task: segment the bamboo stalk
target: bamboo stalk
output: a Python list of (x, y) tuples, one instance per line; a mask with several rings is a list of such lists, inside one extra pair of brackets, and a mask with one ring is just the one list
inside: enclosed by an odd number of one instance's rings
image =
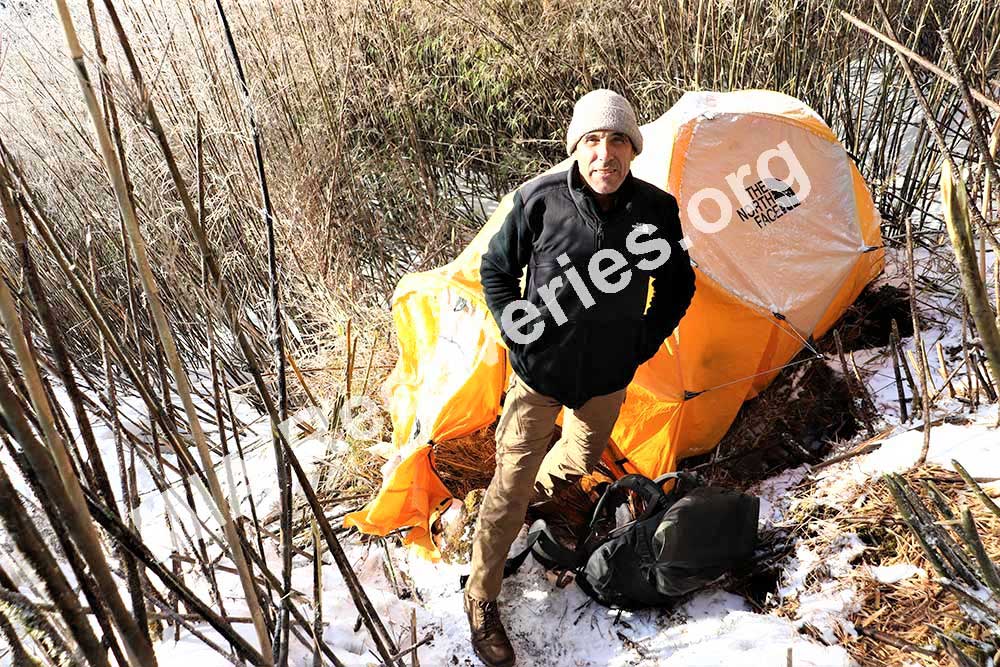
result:
[[(9, 614), (18, 618), (42, 650), (46, 660), (58, 661), (59, 667), (86, 667), (79, 661), (77, 652), (72, 649), (40, 610), (36, 604), (15, 590), (0, 587), (0, 618)], [(26, 667), (40, 664), (23, 653), (19, 656), (15, 652), (15, 661), (13, 667)], [(27, 660), (18, 665), (16, 661), (17, 657), (23, 657)]]
[(932, 514), (917, 493), (910, 489), (901, 476), (893, 475), (901, 492), (911, 505), (919, 522), (919, 527), (928, 537), (931, 543), (955, 572), (961, 580), (970, 585), (976, 585), (978, 580), (973, 563), (948, 531), (936, 522)]
[[(982, 122), (975, 102), (959, 61), (948, 29), (943, 29), (939, 31), (944, 52), (954, 73), (954, 77), (951, 83), (957, 87), (961, 95), (966, 112), (969, 118), (969, 124), (972, 141), (978, 150), (988, 172), (987, 185), (990, 177), (996, 183), (1000, 183), (1000, 179), (987, 138), (983, 130)], [(985, 267), (981, 273), (985, 274)]]
[(979, 383), (987, 397), (989, 402), (995, 402), (998, 398), (997, 392), (986, 371), (985, 363), (982, 357), (979, 353), (974, 351), (972, 354), (972, 364)]
[(897, 332), (894, 327), (890, 333), (890, 355), (892, 359), (895, 382), (900, 411), (900, 418), (901, 422), (905, 422), (909, 420), (909, 416), (907, 412), (905, 393), (903, 388), (899, 362), (899, 344)]
[(861, 374), (852, 350), (848, 355), (855, 380), (860, 388), (863, 399), (871, 415), (878, 415), (878, 409), (872, 396)]
[[(119, 417), (115, 384), (116, 380), (107, 343), (103, 336), (100, 336), (100, 350), (103, 364), (107, 395), (106, 403), (110, 413), (110, 422), (115, 448), (116, 460), (119, 466), (119, 479), (122, 490), (122, 500), (124, 504), (124, 515), (128, 524), (134, 528), (134, 517), (141, 503), (135, 481), (135, 449), (130, 450), (131, 464), (127, 468), (125, 463), (121, 421)], [(149, 636), (151, 641), (162, 639), (162, 625), (160, 621), (151, 617), (144, 596), (144, 587), (150, 586), (146, 573), (120, 545), (115, 545), (117, 558), (124, 565), (128, 577), (129, 591), (133, 609), (137, 610), (141, 608), (141, 614), (136, 610), (136, 617), (141, 626), (149, 628)], [(100, 293), (99, 278), (96, 259), (93, 250), (93, 245), (88, 245), (93, 292)], [(117, 511), (116, 507), (111, 504), (111, 509)], [(165, 518), (169, 525), (169, 517)]]
[[(174, 577), (179, 583), (183, 584), (183, 574), (181, 562), (179, 558), (179, 554), (176, 549), (171, 554), (172, 573)], [(179, 614), (181, 607), (180, 599), (176, 591), (171, 589), (168, 595), (168, 602), (171, 610)], [(181, 624), (175, 620), (174, 625), (175, 629), (174, 638), (175, 642), (179, 640)], [(130, 529), (134, 527), (129, 526)]]
[(978, 611), (985, 615), (988, 620), (995, 624), (1000, 624), (1000, 610), (991, 605), (986, 601), (980, 599), (975, 590), (967, 587), (956, 581), (946, 579), (939, 582), (943, 587), (953, 593), (966, 608)]
[[(734, 40), (738, 40), (741, 43), (750, 43), (745, 40), (751, 40), (754, 36), (753, 32), (745, 32), (753, 27), (753, 21), (746, 21), (740, 26), (738, 35), (734, 33), (728, 37), (728, 41), (720, 43), (716, 43), (716, 38), (727, 33), (714, 34), (710, 27), (702, 34), (703, 38), (703, 50), (705, 53), (700, 56), (704, 58), (703, 67), (703, 71), (708, 73), (703, 78), (705, 85), (710, 87), (712, 74), (713, 60), (719, 61), (725, 57), (725, 54), (732, 52), (732, 45)], [(164, 89), (162, 86), (157, 93), (157, 98), (165, 98), (163, 103), (164, 115), (164, 120), (176, 120), (177, 126), (170, 130), (172, 137), (182, 137), (181, 141), (189, 144), (189, 139), (186, 135), (190, 133), (185, 126), (191, 117), (190, 109), (185, 107), (184, 103), (173, 100), (170, 98), (181, 97), (162, 93)], [(879, 130), (873, 128), (876, 124), (868, 122), (864, 120), (865, 114), (863, 109), (858, 109), (859, 113), (856, 114), (857, 125), (856, 140), (857, 144), (863, 144), (867, 141), (871, 141), (872, 143), (884, 141), (884, 134)], [(232, 255), (228, 255), (221, 254), (231, 249), (226, 246), (229, 239), (224, 239), (221, 235), (223, 230), (227, 224), (235, 225), (243, 223), (236, 215), (230, 217), (234, 222), (228, 220), (209, 230), (213, 237), (213, 243), (217, 243), (216, 248), (220, 250), (220, 258), (225, 257), (227, 262)], [(219, 185), (220, 192), (224, 190), (233, 195), (232, 201), (226, 203), (233, 204), (239, 203), (236, 196), (243, 196), (245, 201), (250, 201), (246, 196), (246, 187), (241, 183), (231, 183), (226, 181), (240, 181), (239, 177), (230, 179), (220, 178)], [(754, 61), (752, 58), (741, 58), (738, 64), (731, 63), (729, 67), (723, 67), (720, 75), (723, 80), (735, 78), (740, 81), (741, 73), (748, 71), (745, 63), (750, 63), (751, 69)], [(775, 64), (776, 73), (781, 67), (781, 71), (794, 71), (796, 67), (800, 67), (803, 59), (797, 54), (791, 56), (784, 54), (779, 54)], [(869, 168), (873, 168), (877, 171), (884, 168), (892, 162), (891, 151), (885, 151), (885, 158), (882, 157), (882, 151), (875, 151), (876, 154), (873, 160), (869, 162)], [(919, 181), (922, 167), (924, 163), (923, 154), (930, 152), (918, 147), (912, 151), (914, 168), (917, 175), (912, 181)], [(230, 131), (224, 137), (220, 137), (218, 132), (209, 141), (210, 144), (214, 142), (217, 147), (214, 149), (218, 151), (218, 146), (235, 146), (232, 136), (238, 134)], [(180, 294), (175, 297), (168, 296), (167, 299), (179, 298), (182, 303), (178, 305), (168, 302), (166, 305), (168, 313), (173, 317), (182, 312), (184, 308), (190, 307), (184, 304), (184, 300)], [(207, 119), (209, 113), (214, 112), (213, 105), (218, 105), (220, 109), (228, 101), (227, 97), (224, 101), (222, 93), (216, 93), (217, 99), (204, 101), (206, 107), (205, 111)], [(790, 43), (793, 39), (801, 39), (803, 35), (801, 31), (801, 27), (803, 23), (801, 14), (796, 19), (790, 22), (795, 29), (794, 35), (789, 37)], [(800, 81), (796, 80), (796, 85), (802, 85), (800, 89), (808, 96), (814, 88), (807, 78)], [(726, 17), (736, 16), (732, 11), (717, 12), (714, 8), (709, 8), (710, 14), (713, 18), (721, 16), (720, 21), (724, 21)], [(884, 80), (890, 83), (884, 83), (882, 89), (898, 89), (895, 83), (898, 79), (887, 75)], [(151, 200), (147, 202), (139, 198), (138, 202), (140, 206), (145, 206), (148, 204), (151, 209), (158, 209), (160, 206), (160, 202)], [(239, 118), (238, 114), (231, 113), (227, 116), (223, 115), (225, 121), (228, 121), (225, 126), (227, 130), (234, 126), (231, 120)], [(205, 51), (205, 55), (198, 56), (203, 63), (213, 59), (211, 52), (211, 48), (206, 45)], [(360, 39), (363, 39), (363, 32), (366, 26), (362, 23), (360, 30), (361, 35), (356, 35), (359, 31), (352, 29), (350, 31), (349, 37), (352, 41), (356, 36)], [(241, 303), (245, 303), (245, 297), (239, 290), (240, 285), (238, 276), (232, 284), (237, 286), (236, 292), (237, 298), (241, 300)], [(669, 8), (661, 8), (660, 11), (665, 12), (666, 18), (663, 25), (670, 25), (673, 20), (670, 14)], [(258, 345), (258, 340), (253, 337), (257, 335), (256, 330), (249, 330), (248, 335), (253, 345)], [(345, 83), (338, 81), (337, 83), (342, 86), (343, 95), (347, 96), (352, 88)], [(303, 132), (307, 130), (308, 125), (295, 118), (297, 128)], [(866, 66), (870, 69), (873, 58), (864, 58), (861, 71), (863, 73)], [(330, 200), (335, 201), (338, 206), (340, 206), (344, 197), (342, 194), (335, 197), (331, 195)], [(241, 154), (234, 151), (230, 154), (222, 157), (234, 161)], [(341, 175), (335, 173), (330, 175), (330, 184), (334, 183)], [(919, 238), (921, 234), (927, 234), (926, 230), (915, 229), (915, 237)], [(137, 340), (137, 344), (140, 346), (148, 345), (148, 337), (144, 337), (141, 342)], [(179, 331), (178, 336), (179, 344), (184, 344), (180, 327), (174, 331)], [(168, 63), (165, 71), (169, 72), (170, 67), (177, 67), (165, 57), (164, 60), (169, 62)], [(223, 365), (232, 368), (236, 364), (223, 359)], [(271, 87), (267, 89), (274, 93), (276, 88), (273, 82), (265, 82)], [(347, 53), (348, 57), (344, 58), (344, 62), (348, 64), (352, 61), (351, 53)], [(301, 110), (292, 104), (291, 112), (298, 114)], [(245, 23), (249, 27), (254, 25), (252, 17)], [(150, 250), (155, 252), (155, 246), (150, 238)], [(858, 73), (852, 68), (847, 72), (852, 76)], [(916, 391), (914, 391), (914, 399), (916, 403), (920, 400)], [(403, 70), (409, 64), (400, 62), (400, 69)], [(915, 204), (919, 207), (920, 203), (918, 197), (914, 197)], [(338, 74), (333, 71), (327, 72), (323, 71), (323, 75), (332, 74)], [(168, 199), (174, 197), (174, 191), (170, 190)], [(342, 133), (345, 125), (343, 122), (338, 130)], [(909, 196), (911, 186), (907, 183), (907, 196)], [(228, 277), (231, 265), (225, 265)], [(233, 375), (234, 383), (238, 383), (238, 375)], [(248, 276), (252, 270), (249, 266), (245, 271)], [(137, 180), (141, 181), (140, 172), (136, 172)], [(878, 181), (878, 176), (871, 176), (873, 182)], [(791, 69), (787, 70), (783, 69), (789, 67), (788, 60), (792, 62)], [(309, 13), (303, 15), (306, 21), (310, 18)], [(140, 351), (140, 359), (145, 360), (145, 355)], [(211, 154), (212, 148), (206, 145), (206, 150)], [(203, 317), (199, 312), (195, 312), (195, 317)], [(331, 184), (331, 191), (335, 191), (338, 189)], [(343, 114), (343, 107), (348, 107), (352, 105), (342, 105), (341, 114)], [(343, 26), (339, 25), (334, 26), (338, 31)], [(273, 382), (269, 382), (268, 385), (273, 390)], [(138, 143), (130, 145), (130, 150), (133, 150), (133, 146), (138, 145)], [(368, 48), (368, 43), (364, 41), (364, 48)], [(496, 177), (491, 175), (489, 179), (496, 180)], [(277, 188), (275, 188), (276, 200), (278, 203), (277, 194)], [(320, 112), (324, 109), (318, 108), (314, 111)], [(356, 388), (352, 384), (352, 391), (356, 392)], [(164, 74), (163, 81), (167, 81), (167, 76)], [(267, 610), (267, 605), (264, 605), (262, 611)], [(167, 203), (168, 207), (174, 201), (172, 200)], [(281, 11), (276, 6), (274, 12)], [(353, 122), (353, 118), (348, 118), (348, 122)], [(871, 173), (866, 169), (866, 177)], [(92, 201), (97, 202), (97, 198), (92, 197)], [(215, 235), (220, 234), (217, 242)], [(140, 100), (145, 101), (146, 97), (141, 97)], [(253, 264), (262, 264), (262, 262), (253, 262)], [(262, 109), (262, 112), (267, 113), (267, 109)], [(871, 167), (872, 161), (877, 166)], [(158, 270), (159, 267), (153, 266), (154, 270)], [(220, 345), (219, 354), (223, 353)], [(122, 119), (127, 123), (129, 118)], [(288, 131), (289, 138), (293, 133)], [(408, 56), (403, 48), (404, 56)], [(664, 55), (665, 63), (668, 56)], [(357, 17), (357, 11), (352, 16)], [(188, 163), (182, 162), (182, 167)], [(179, 152), (183, 153), (183, 149), (179, 149)], [(113, 281), (115, 277), (109, 276)], [(341, 95), (339, 90), (336, 95)], [(218, 159), (219, 154), (217, 151), (216, 155)], [(322, 178), (326, 178), (325, 172)], [(258, 540), (261, 536), (258, 532)], [(354, 113), (352, 108), (351, 117)], [(239, 172), (236, 168), (237, 177)], [(932, 399), (929, 403), (934, 404)], [(292, 298), (289, 294), (288, 300)], [(956, 28), (956, 35), (959, 34)], [(248, 12), (252, 14), (252, 9)], [(344, 21), (345, 25), (349, 21)], [(141, 118), (139, 122), (144, 122)], [(163, 292), (168, 292), (165, 288)], [(287, 354), (285, 358), (290, 358)], [(326, 11), (325, 6), (322, 10)], [(844, 100), (848, 99), (845, 95)], [(358, 388), (362, 385), (357, 384)], [(313, 100), (315, 103), (319, 100)], [(335, 224), (340, 221), (334, 221)], [(862, 102), (862, 106), (866, 103)], [(497, 155), (494, 151), (493, 155)], [(967, 366), (967, 370), (971, 367)]]
[(286, 360), (291, 368), (301, 388), (305, 394), (310, 404), (315, 408), (320, 409), (320, 404), (311, 390), (300, 368), (299, 368), (292, 355), (286, 351)]
[(941, 391), (943, 391), (946, 387), (951, 398), (955, 397), (956, 393), (951, 381), (952, 374), (948, 372), (942, 344), (939, 340), (936, 345), (936, 349), (939, 361), (939, 372), (944, 382)]
[[(209, 488), (223, 522), (223, 527), (233, 560), (240, 572), (240, 578), (262, 651), (266, 656), (270, 651), (270, 641), (248, 567), (240, 546), (236, 528), (224, 499), (198, 415), (192, 400), (187, 376), (181, 364), (177, 349), (161, 302), (157, 285), (150, 268), (145, 248), (134, 210), (123, 179), (120, 165), (114, 152), (84, 63), (82, 50), (77, 39), (71, 16), (65, 0), (55, 0), (57, 5), (78, 80), (90, 113), (106, 167), (125, 223), (152, 319), (175, 380), (177, 391), (183, 403), (189, 426), (197, 447)], [(141, 665), (155, 665), (156, 661), (150, 648), (142, 646)]]
[(965, 654), (952, 639), (946, 636), (942, 636), (941, 641), (945, 651), (953, 660), (958, 667), (979, 667), (979, 665)]
[[(63, 618), (89, 665), (97, 667), (109, 667), (107, 655), (94, 633), (82, 611), (78, 598), (33, 523), (28, 519), (28, 515), (2, 466), (0, 466), (0, 515), (6, 531), (45, 588), (49, 597), (58, 607)], [(9, 403), (0, 396), (0, 406), (5, 418), (14, 418)]]
[(893, 475), (886, 475), (884, 479), (895, 502), (905, 522), (917, 538), (923, 553), (939, 576), (948, 579), (954, 578), (955, 574), (945, 563), (934, 548), (931, 542), (921, 529), (921, 523), (909, 501), (905, 496), (899, 483)]
[[(959, 85), (958, 81), (946, 72), (899, 42), (891, 30), (887, 30), (888, 36), (880, 32), (868, 24), (845, 11), (839, 12), (845, 19), (865, 32), (893, 49), (903, 57), (910, 59), (943, 80), (955, 86)], [(970, 90), (971, 96), (994, 111), (1000, 111), (1000, 104), (978, 91)]]
[(80, 484), (74, 472), (65, 443), (55, 430), (51, 411), (32, 352), (28, 347), (10, 292), (4, 281), (0, 279), (0, 314), (21, 367), (35, 413), (40, 423), (48, 447), (44, 449), (34, 441), (19, 440), (33, 468), (59, 508), (72, 532), (72, 537), (90, 568), (115, 624), (123, 635), (124, 647), (134, 667), (157, 665), (150, 643), (122, 602), (100, 544), (100, 539), (87, 513)]
[[(266, 240), (268, 252), (268, 275), (271, 318), (270, 323), (270, 338), (273, 362), (277, 378), (277, 407), (280, 424), (288, 420), (287, 391), (282, 317), (279, 298), (279, 285), (273, 211), (263, 158), (263, 150), (259, 130), (257, 126), (249, 90), (235, 43), (221, 0), (216, 0), (216, 5), (234, 66), (236, 70), (253, 143), (255, 161), (263, 206), (262, 212), (266, 229)], [(290, 588), (292, 564), (291, 534), (292, 492), (289, 466), (283, 454), (277, 431), (272, 431), (272, 438), (280, 495), (282, 521), (281, 525), (282, 543), (282, 579), (285, 589)], [(288, 667), (289, 625), (288, 601), (282, 598), (278, 626), (278, 643), (274, 650), (275, 662), (278, 667)]]
[(352, 317), (347, 320), (346, 331), (345, 362), (345, 396), (348, 401), (351, 397), (352, 382), (354, 371), (354, 350), (352, 336)]
[(894, 318), (891, 323), (892, 329), (892, 333), (896, 341), (896, 350), (898, 354), (899, 363), (903, 370), (908, 384), (911, 390), (914, 413), (922, 410), (922, 395), (915, 382), (901, 345), (901, 340), (897, 323)]
[(884, 632), (872, 628), (862, 627), (858, 627), (857, 630), (859, 634), (889, 645), (901, 650), (931, 657), (938, 657), (939, 651), (926, 648), (912, 643)]
[[(175, 622), (177, 628), (183, 627), (192, 635), (236, 667), (240, 667), (244, 664), (241, 659), (224, 649), (198, 629), (191, 621), (201, 619), (197, 616), (190, 618), (183, 616), (174, 612), (170, 605), (158, 599), (154, 596), (149, 596), (152, 604), (160, 608), (161, 612), (156, 616)], [(228, 622), (233, 623), (235, 619), (227, 618)], [(247, 623), (253, 623), (252, 619), (246, 619)]]
[(989, 296), (982, 278), (978, 272), (975, 249), (969, 217), (964, 185), (960, 183), (956, 185), (950, 166), (946, 161), (942, 166), (941, 187), (945, 219), (962, 280), (962, 286), (970, 307), (970, 313), (978, 331), (994, 378), (1000, 378), (1000, 331), (990, 305)]
[[(934, 138), (944, 162), (954, 169), (951, 153), (943, 137), (942, 132), (926, 98), (916, 79), (908, 61), (901, 49), (890, 19), (881, 0), (875, 0), (875, 5), (883, 21), (884, 26), (891, 41), (901, 67), (909, 83), (914, 96), (922, 110), (924, 123)], [(978, 229), (987, 239), (993, 247), (995, 252), (1000, 253), (1000, 243), (997, 239), (977, 208), (969, 202), (969, 212)]]
[[(170, 150), (162, 131), (156, 135), (161, 138), (160, 144), (172, 172), (193, 233), (205, 260), (210, 275), (227, 315), (227, 319), (251, 372), (257, 392), (263, 401), (272, 425), (272, 431), (280, 433), (278, 413), (263, 379), (254, 351), (241, 326), (242, 319), (238, 314), (214, 257), (204, 232), (196, 216), (185, 186), (172, 160)], [(383, 660), (387, 662), (395, 650), (393, 641), (383, 626), (342, 550), (306, 475), (299, 466), (288, 442), (282, 436), (281, 443), (309, 503), (311, 511), (319, 518), (320, 527), (337, 564), (348, 585), (348, 589), (354, 600)], [(155, 115), (149, 115), (155, 131), (157, 124)], [(155, 113), (151, 105), (147, 109), (148, 114)]]
[[(312, 634), (312, 629), (305, 616), (291, 601), (293, 595), (300, 597), (306, 597), (292, 589), (283, 589), (280, 579), (272, 573), (264, 560), (258, 558), (256, 554), (248, 548), (248, 553), (258, 567), (265, 578), (276, 591), (283, 597), (289, 599), (289, 605), (290, 617), (295, 620), (296, 625), (291, 625), (291, 630), (301, 639), (303, 644), (307, 646), (311, 643), (310, 638)], [(329, 646), (324, 641), (319, 647), (325, 656), (337, 667), (345, 667)], [(304, 635), (299, 632), (300, 628), (306, 630)]]
[[(248, 484), (250, 477), (247, 469), (245, 456), (240, 437), (239, 430), (236, 426), (236, 419), (230, 392), (225, 375), (222, 379), (223, 383), (223, 394), (225, 398), (228, 416), (237, 450), (237, 454), (242, 467), (241, 474)], [(249, 519), (256, 533), (258, 552), (261, 560), (265, 560), (265, 554), (256, 504), (252, 494), (248, 494), (251, 515)]]
[(958, 461), (954, 459), (951, 462), (953, 467), (959, 474), (988, 510), (1000, 519), (1000, 507), (989, 497), (978, 483)]
[[(204, 535), (214, 538), (212, 531), (205, 529), (200, 521), (196, 519), (194, 523), (194, 533), (193, 552), (198, 555), (201, 568), (206, 579), (209, 583), (212, 598), (222, 611), (222, 602), (214, 571), (211, 567)], [(155, 366), (160, 385), (161, 399), (162, 405), (166, 406), (168, 413), (172, 414), (174, 406), (171, 395), (169, 378), (165, 365), (162, 346), (154, 339)], [(200, 480), (197, 478), (193, 480), (185, 475), (179, 480), (184, 493), (184, 501), (191, 516), (197, 517), (197, 506), (192, 487), (192, 481), (196, 486)], [(161, 481), (163, 488), (170, 488), (165, 479)], [(225, 551), (225, 545), (220, 543), (220, 548)], [(175, 420), (177, 415), (172, 415), (171, 421)], [(203, 482), (198, 489), (204, 488)]]
[(946, 386), (950, 386), (952, 380), (959, 370), (961, 370), (964, 366), (964, 361), (955, 366), (944, 378), (945, 383), (941, 388), (936, 390), (935, 394), (931, 396), (931, 402), (934, 403), (944, 390)]
[(838, 330), (834, 330), (834, 338), (843, 373), (845, 383), (847, 384), (850, 396), (850, 400), (851, 410), (854, 415), (855, 419), (864, 423), (868, 434), (870, 438), (875, 436), (875, 432), (870, 415), (864, 405), (859, 405), (860, 401), (855, 398), (855, 393), (850, 372), (847, 363)]
[(175, 593), (188, 609), (198, 614), (233, 646), (238, 654), (253, 665), (264, 666), (270, 664), (270, 656), (258, 652), (252, 645), (233, 629), (229, 623), (203, 602), (186, 586), (155, 558), (139, 537), (106, 509), (92, 494), (88, 494), (86, 502), (95, 520), (151, 572), (155, 575), (164, 586)]
[[(160, 425), (180, 463), (185, 474), (198, 472), (190, 455), (164, 409), (155, 398), (144, 376), (125, 352), (123, 343), (114, 333), (107, 318), (99, 307), (97, 297), (75, 272), (74, 264), (68, 257), (53, 234), (51, 225), (38, 214), (22, 196), (17, 199), (26, 213), (59, 267), (62, 274), (67, 280), (94, 323), (108, 342), (116, 358), (126, 370), (129, 379), (149, 410), (153, 423)], [(16, 170), (7, 153), (8, 165), (12, 171)]]
[[(105, 643), (118, 665), (128, 665), (127, 660), (114, 631), (114, 624), (110, 617), (92, 576), (88, 572), (82, 557), (70, 538), (69, 530), (55, 530), (55, 536), (66, 562), (73, 573), (86, 600), (95, 611), (94, 615), (105, 638)], [(17, 451), (8, 437), (2, 437), (3, 441), (8, 453), (17, 466), (22, 476), (28, 484), (51, 526), (66, 526), (48, 490), (42, 485), (23, 453)], [(4, 412), (8, 417), (11, 430), (15, 437), (35, 437), (26, 418), (25, 409), (11, 392), (6, 382), (0, 381), (0, 404), (4, 401), (11, 407)], [(5, 575), (0, 569), (0, 585), (14, 586), (4, 579)]]
[(909, 216), (906, 220), (906, 252), (909, 301), (915, 348), (918, 352), (915, 368), (919, 378), (919, 385), (923, 420), (924, 424), (922, 446), (917, 465), (922, 465), (926, 458), (930, 446), (931, 424), (931, 404), (929, 398), (928, 380), (929, 374), (923, 363), (924, 359), (923, 345), (917, 308), (912, 225)]
[(39, 667), (40, 663), (30, 656), (24, 647), (6, 611), (0, 606), (0, 634), (9, 648), (9, 654), (12, 667)]
[(966, 541), (977, 561), (983, 580), (996, 596), (1000, 597), (1000, 575), (998, 575), (996, 567), (986, 552), (978, 531), (973, 520), (971, 512), (967, 506), (962, 511), (962, 526)]
[[(55, 364), (59, 380), (69, 396), (74, 412), (74, 419), (86, 449), (94, 486), (112, 511), (119, 513), (110, 483), (84, 404), (83, 395), (76, 381), (63, 340), (63, 335), (57, 325), (28, 246), (25, 229), (19, 206), (15, 202), (10, 192), (12, 184), (7, 168), (0, 161), (0, 199), (9, 231), (17, 249), (23, 272), (37, 315), (43, 326)], [(127, 554), (119, 553), (128, 574), (127, 581), (136, 622), (146, 641), (150, 644), (149, 626), (141, 589), (141, 575), (135, 563)]]
[(369, 380), (377, 347), (379, 342), (379, 336), (377, 331), (373, 338), (369, 357), (362, 387), (362, 395), (367, 395), (367, 392), (369, 384)]
[(970, 412), (974, 413), (978, 409), (979, 401), (979, 390), (978, 379), (973, 366), (973, 362), (970, 350), (968, 336), (970, 328), (967, 301), (963, 292), (961, 300), (962, 312), (962, 345), (967, 381), (971, 396)]
[(310, 530), (313, 552), (312, 572), (313, 576), (313, 619), (312, 628), (313, 650), (313, 667), (322, 667), (322, 655), (321, 646), (324, 642), (323, 635), (323, 606), (322, 597), (323, 593), (322, 560), (322, 550), (319, 531), (315, 521), (312, 521)]

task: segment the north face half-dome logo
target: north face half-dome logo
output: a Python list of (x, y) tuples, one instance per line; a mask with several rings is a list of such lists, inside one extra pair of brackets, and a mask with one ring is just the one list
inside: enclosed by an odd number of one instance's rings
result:
[(773, 222), (801, 205), (801, 201), (789, 185), (779, 180), (771, 178), (766, 178), (746, 188), (746, 192), (752, 197), (752, 204), (737, 209), (736, 214), (741, 221), (753, 221), (760, 229)]

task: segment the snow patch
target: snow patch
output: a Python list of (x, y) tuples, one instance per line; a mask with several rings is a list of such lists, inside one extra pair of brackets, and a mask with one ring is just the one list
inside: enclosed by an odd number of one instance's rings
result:
[(895, 564), (882, 566), (869, 566), (868, 570), (873, 579), (879, 583), (888, 584), (894, 584), (907, 579), (914, 577), (926, 578), (927, 575), (925, 570), (909, 563), (899, 563)]

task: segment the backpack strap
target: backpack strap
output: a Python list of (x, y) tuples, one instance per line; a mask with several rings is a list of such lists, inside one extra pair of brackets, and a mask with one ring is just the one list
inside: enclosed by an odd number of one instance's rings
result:
[(660, 487), (662, 482), (658, 483), (638, 474), (629, 474), (613, 482), (605, 491), (594, 508), (589, 526), (591, 533), (600, 518), (613, 492), (619, 489), (631, 490), (645, 500), (646, 507), (642, 515), (635, 521), (641, 521), (651, 516), (658, 510), (662, 508), (661, 504), (666, 502), (667, 496)]
[(653, 482), (656, 486), (662, 489), (662, 485), (669, 480), (676, 480), (676, 483), (669, 493), (666, 494), (668, 502), (671, 505), (693, 489), (704, 485), (704, 481), (700, 476), (695, 473), (686, 471), (677, 471), (663, 474), (656, 478)]
[(519, 553), (507, 560), (505, 564), (504, 578), (517, 572), (529, 553), (532, 553), (539, 562), (549, 569), (575, 570), (581, 563), (581, 556), (577, 551), (564, 546), (557, 540), (544, 520), (537, 520), (528, 533), (526, 547)]
[[(533, 554), (540, 563), (548, 569), (559, 569), (575, 571), (581, 564), (582, 559), (579, 553), (564, 546), (554, 537), (550, 529), (543, 520), (537, 520), (529, 530), (525, 547), (519, 552), (505, 561), (503, 579), (516, 573), (523, 564), (529, 554)], [(460, 584), (464, 590), (469, 575), (461, 575)]]

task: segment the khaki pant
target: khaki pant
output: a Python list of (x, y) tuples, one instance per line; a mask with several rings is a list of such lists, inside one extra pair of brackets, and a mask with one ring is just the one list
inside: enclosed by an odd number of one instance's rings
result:
[(482, 600), (494, 600), (499, 596), (504, 565), (511, 545), (523, 524), (528, 506), (536, 491), (551, 496), (554, 487), (572, 482), (593, 470), (604, 451), (625, 397), (625, 390), (592, 398), (580, 408), (564, 412), (562, 436), (546, 456), (546, 449), (554, 431), (556, 418), (563, 406), (554, 399), (531, 390), (515, 373), (513, 384), (507, 394), (502, 415), (496, 430), (496, 470), (482, 502), (473, 544), (470, 576), (466, 588), (472, 597)]

